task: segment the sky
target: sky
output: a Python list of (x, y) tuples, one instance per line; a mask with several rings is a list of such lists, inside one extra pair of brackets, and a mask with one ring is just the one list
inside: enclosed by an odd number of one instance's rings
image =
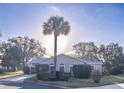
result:
[(44, 22), (48, 21), (46, 20), (51, 16), (56, 16), (56, 15), (64, 17), (64, 20), (66, 20), (70, 23), (71, 29), (69, 35), (65, 36), (60, 36), (58, 39), (58, 54), (60, 53), (64, 53), (68, 52), (72, 49), (72, 45), (73, 45), (79, 42), (95, 42), (95, 44), (99, 46), (101, 44), (108, 44), (111, 42), (119, 43), (119, 45), (124, 47), (124, 4), (0, 4), (0, 31), (2, 34), (1, 41), (5, 41), (9, 38), (20, 36), (27, 36), (31, 38), (35, 38), (35, 39), (40, 41), (47, 50), (47, 54), (49, 55), (53, 55), (53, 47), (54, 43), (53, 36), (44, 36), (42, 32), (43, 26), (42, 28), (43, 22)]

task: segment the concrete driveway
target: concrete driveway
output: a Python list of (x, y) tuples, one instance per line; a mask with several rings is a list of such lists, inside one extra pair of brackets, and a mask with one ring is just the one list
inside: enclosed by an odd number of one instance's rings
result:
[(0, 89), (64, 89), (62, 87), (49, 85), (45, 84), (30, 83), (23, 82), (24, 80), (33, 76), (35, 76), (35, 74), (31, 75), (23, 75), (15, 77), (4, 79), (0, 79)]
[(24, 75), (13, 77), (5, 79), (0, 79), (0, 81), (3, 81), (6, 82), (4, 81), (8, 82), (6, 81), (11, 82), (23, 82), (25, 78), (26, 79), (29, 78), (33, 76), (35, 76), (35, 74), (30, 74), (28, 75)]

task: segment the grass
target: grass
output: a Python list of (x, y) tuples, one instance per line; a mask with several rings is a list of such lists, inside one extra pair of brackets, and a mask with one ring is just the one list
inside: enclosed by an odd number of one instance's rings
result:
[(26, 79), (25, 82), (31, 82), (46, 83), (52, 85), (57, 85), (66, 87), (75, 88), (91, 87), (95, 87), (100, 86), (113, 84), (120, 83), (124, 83), (124, 76), (116, 76), (118, 77), (112, 76), (105, 76), (101, 79), (100, 83), (94, 83), (92, 79), (82, 79), (70, 78), (69, 81), (39, 81), (36, 77), (35, 75), (34, 77)]
[(0, 74), (0, 79), (5, 79), (6, 78), (18, 76), (23, 74), (23, 71), (18, 71), (14, 72), (9, 72), (2, 74)]

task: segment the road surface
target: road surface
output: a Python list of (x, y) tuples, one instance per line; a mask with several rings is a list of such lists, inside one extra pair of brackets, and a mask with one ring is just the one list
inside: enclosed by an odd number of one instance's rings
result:
[(62, 89), (59, 87), (50, 86), (46, 85), (34, 84), (30, 83), (16, 82), (11, 82), (13, 81), (9, 82), (5, 81), (6, 82), (0, 82), (0, 89)]
[(120, 83), (118, 84), (106, 85), (104, 86), (96, 87), (96, 89), (124, 89), (124, 83)]
[(124, 89), (124, 83), (117, 83), (119, 84), (106, 85), (97, 87), (93, 87), (81, 88), (79, 89)]

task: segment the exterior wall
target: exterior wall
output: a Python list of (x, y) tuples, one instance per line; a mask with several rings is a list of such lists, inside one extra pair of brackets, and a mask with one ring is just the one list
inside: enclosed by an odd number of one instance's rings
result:
[[(74, 66), (75, 65), (80, 64), (84, 64), (84, 62), (74, 58), (72, 58), (72, 57), (61, 54), (62, 55), (57, 56), (57, 60), (56, 69), (58, 72), (60, 69), (60, 67), (64, 67), (64, 72), (70, 72), (70, 68)], [(94, 67), (92, 68), (98, 70), (102, 71), (102, 62), (98, 62), (96, 61), (92, 62), (91, 60), (91, 62), (89, 61), (87, 62), (85, 62), (85, 63)], [(54, 58), (49, 58), (51, 59), (48, 59), (43, 62), (38, 62), (41, 64), (47, 64), (50, 66), (48, 67), (53, 67), (54, 65)]]
[[(70, 72), (70, 67), (71, 67), (76, 64), (84, 64), (84, 63), (76, 59), (71, 58), (67, 56), (61, 55), (62, 56), (58, 56), (57, 59), (57, 65), (56, 63), (57, 67), (56, 65), (56, 70), (59, 71), (61, 66), (64, 66), (64, 72)], [(53, 66), (54, 64), (54, 59), (52, 58), (53, 59), (48, 60), (50, 59), (46, 60), (47, 61), (41, 64), (43, 64), (47, 63), (49, 66)]]
[(0, 68), (2, 68), (2, 65), (0, 65)]
[(102, 72), (102, 65), (103, 65), (102, 61), (89, 61), (85, 63), (92, 66), (94, 70), (98, 70)]
[(89, 64), (92, 66), (93, 66), (94, 71), (95, 70), (98, 70), (102, 72), (102, 65), (96, 65), (98, 64), (93, 65)]

